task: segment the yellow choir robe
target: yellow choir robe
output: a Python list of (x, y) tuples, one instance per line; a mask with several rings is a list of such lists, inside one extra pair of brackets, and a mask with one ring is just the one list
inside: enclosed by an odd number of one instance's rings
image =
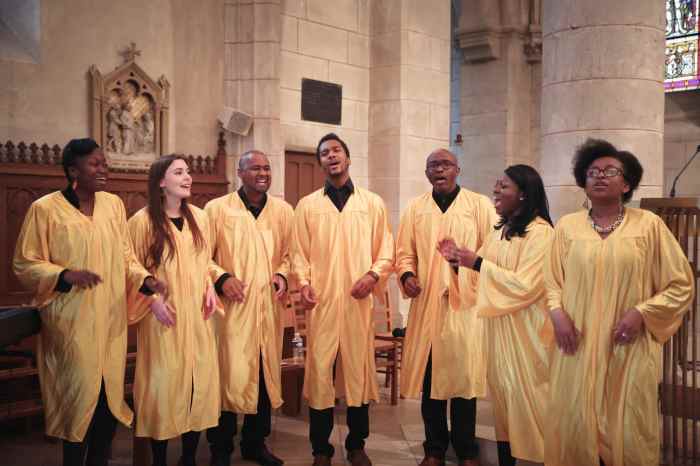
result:
[(380, 277), (372, 292), (378, 296), (382, 295), (389, 274), (394, 270), (394, 242), (388, 223), (386, 207), (379, 196), (357, 186), (340, 213), (322, 188), (301, 199), (296, 209), (293, 246), (293, 270), (301, 286), (309, 284), (315, 291), (319, 303), (308, 313), (307, 332), (307, 352), (303, 393), (312, 409), (325, 409), (335, 406), (336, 391), (333, 378), (334, 366), (337, 358), (336, 372), (338, 396), (346, 398), (347, 405), (355, 407), (378, 399), (374, 350), (373, 294), (361, 300), (353, 299), (350, 294), (353, 285), (370, 270)]
[(486, 347), (488, 387), (494, 410), (497, 441), (509, 441), (513, 457), (542, 463), (544, 455), (543, 433), (548, 395), (548, 366), (549, 354), (546, 337), (552, 335), (546, 307), (543, 264), (552, 244), (553, 228), (543, 219), (537, 218), (528, 225), (525, 237), (514, 236), (509, 241), (502, 237), (503, 230), (493, 230), (478, 253), (483, 258), (477, 284), (476, 313), (483, 319)]
[[(553, 351), (550, 366), (550, 399), (545, 436), (545, 463), (549, 466), (598, 466), (599, 457), (609, 466), (650, 466), (659, 464), (659, 437), (658, 388), (662, 345), (680, 326), (693, 296), (694, 282), (692, 271), (679, 245), (659, 216), (650, 212), (628, 207), (622, 224), (605, 239), (601, 239), (589, 223), (587, 212), (583, 211), (565, 216), (557, 224), (551, 253), (545, 264), (545, 283), (549, 310), (561, 308), (569, 315), (582, 336), (575, 355), (565, 355), (558, 348)], [(617, 346), (613, 341), (613, 328), (629, 308), (640, 310), (644, 320), (643, 332), (630, 344)]]
[(289, 204), (273, 196), (268, 196), (265, 206), (257, 219), (246, 208), (238, 193), (234, 192), (211, 201), (205, 207), (212, 226), (212, 245), (214, 260), (219, 266), (212, 277), (215, 282), (226, 271), (246, 284), (245, 300), (240, 304), (223, 297), (226, 314), (213, 316), (217, 334), (221, 379), (222, 410), (252, 415), (257, 412), (259, 388), (260, 361), (262, 357), (264, 379), (272, 407), (277, 408), (282, 404), (281, 389), (281, 366), (283, 305), (275, 299), (272, 279), (274, 274), (288, 275), (290, 266), (288, 248), (293, 220), (293, 210)]
[[(137, 436), (163, 440), (169, 439), (190, 431), (199, 431), (217, 425), (220, 411), (219, 375), (217, 349), (212, 318), (204, 320), (203, 313), (207, 288), (211, 284), (209, 265), (211, 261), (211, 249), (209, 245), (209, 224), (206, 212), (190, 204), (189, 208), (206, 243), (199, 252), (195, 247), (192, 233), (186, 220), (181, 232), (168, 219), (168, 226), (173, 239), (176, 251), (170, 260), (165, 260), (170, 250), (166, 241), (160, 266), (151, 273), (157, 278), (167, 283), (169, 291), (167, 301), (175, 311), (176, 324), (169, 328), (160, 323), (149, 309), (156, 296), (146, 296), (138, 291), (140, 284), (132, 282), (129, 287), (128, 312), (129, 324), (137, 325), (137, 354), (134, 390)], [(135, 255), (142, 264), (147, 263), (148, 251), (154, 240), (151, 222), (146, 207), (138, 212), (127, 222)]]
[[(125, 210), (122, 202), (117, 196), (104, 192), (96, 193), (93, 215), (89, 218), (69, 203), (61, 192), (54, 192), (34, 201), (26, 215), (17, 243), (13, 263), (14, 271), (21, 283), (34, 293), (33, 304), (39, 308), (42, 323), (38, 340), (37, 357), (47, 435), (75, 442), (83, 441), (95, 409), (103, 379), (110, 412), (123, 424), (130, 425), (134, 416), (124, 400), (124, 381), (127, 343), (126, 278), (142, 283), (149, 274), (134, 258), (128, 235)], [(74, 286), (67, 294), (55, 291), (60, 274), (64, 269), (77, 270), (86, 269), (101, 276), (103, 282), (92, 288), (80, 290)]]
[(412, 272), (417, 278), (422, 290), (419, 295), (411, 300), (402, 359), (401, 394), (407, 398), (418, 398), (422, 389), (425, 371), (429, 355), (432, 350), (432, 380), (430, 398), (444, 400), (457, 397), (470, 398), (486, 395), (486, 371), (483, 341), (483, 322), (472, 308), (476, 299), (473, 282), (475, 272), (461, 267), (457, 274), (437, 249), (438, 241), (448, 237), (453, 238), (458, 246), (477, 251), (498, 220), (491, 201), (487, 197), (461, 188), (459, 194), (444, 214), (433, 199), (431, 191), (413, 200), (401, 216), (397, 244), (397, 276), (399, 280), (404, 273)]

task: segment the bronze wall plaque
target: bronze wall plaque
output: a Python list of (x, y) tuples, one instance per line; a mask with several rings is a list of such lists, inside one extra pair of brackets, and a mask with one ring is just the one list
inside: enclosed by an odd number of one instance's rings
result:
[(337, 84), (309, 79), (302, 78), (301, 116), (303, 120), (312, 121), (329, 124), (337, 125), (341, 125), (342, 93), (342, 86)]

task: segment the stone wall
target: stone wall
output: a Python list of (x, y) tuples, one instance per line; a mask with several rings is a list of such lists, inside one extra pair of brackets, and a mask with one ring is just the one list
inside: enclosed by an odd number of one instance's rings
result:
[(38, 63), (24, 63), (0, 59), (0, 141), (11, 139), (63, 145), (71, 138), (89, 136), (88, 69), (93, 63), (105, 74), (124, 62), (118, 53), (133, 41), (142, 52), (136, 62), (155, 79), (164, 74), (171, 83), (171, 120), (169, 148), (180, 152), (200, 154), (215, 154), (217, 131), (216, 116), (221, 106), (222, 94), (223, 49), (221, 38), (223, 34), (222, 1), (190, 2), (183, 0), (154, 0), (145, 3), (137, 0), (112, 1), (104, 0), (64, 0), (60, 2), (41, 1), (41, 49)]
[[(351, 174), (355, 182), (362, 187), (368, 187), (368, 135), (370, 88), (369, 23), (370, 19), (369, 0), (282, 0), (282, 30), (280, 46), (280, 116), (284, 149), (314, 153), (319, 138), (329, 132), (335, 132), (348, 143), (351, 154)], [(336, 83), (342, 86), (342, 119), (340, 127), (301, 120), (301, 78), (307, 78)]]
[[(663, 195), (668, 196), (674, 178), (692, 155), (700, 143), (700, 91), (695, 91), (686, 92), (668, 93), (665, 97), (664, 148), (664, 182)], [(676, 197), (700, 197), (700, 155), (698, 155), (679, 180), (676, 189)]]

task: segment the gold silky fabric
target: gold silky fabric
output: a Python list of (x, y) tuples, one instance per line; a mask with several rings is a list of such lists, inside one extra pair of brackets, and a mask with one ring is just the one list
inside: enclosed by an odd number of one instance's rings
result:
[[(604, 240), (591, 227), (585, 210), (565, 216), (557, 224), (551, 253), (544, 266), (548, 309), (562, 308), (571, 318), (582, 336), (575, 356), (564, 355), (558, 348), (553, 351), (550, 366), (550, 401), (545, 429), (545, 463), (549, 466), (598, 466), (599, 456), (609, 466), (659, 465), (659, 418), (657, 393), (659, 380), (661, 346), (678, 328), (693, 296), (694, 280), (687, 260), (674, 237), (660, 218), (651, 212), (627, 207), (623, 223)], [(613, 341), (613, 328), (629, 308), (637, 308), (644, 315), (643, 331), (630, 345), (616, 345)]]
[(353, 284), (371, 270), (381, 278), (372, 291), (377, 297), (382, 294), (389, 274), (393, 271), (394, 257), (394, 241), (389, 228), (385, 204), (379, 196), (357, 186), (340, 213), (323, 189), (318, 190), (300, 200), (296, 209), (293, 248), (293, 270), (302, 286), (309, 283), (316, 292), (318, 303), (308, 314), (307, 330), (308, 346), (305, 370), (304, 393), (312, 409), (325, 409), (335, 406), (336, 392), (333, 379), (333, 367), (337, 357), (337, 395), (346, 397), (347, 405), (355, 407), (378, 399), (374, 353), (373, 299), (372, 294), (361, 300), (352, 299), (350, 292)]
[(254, 415), (257, 411), (259, 391), (260, 358), (262, 353), (263, 374), (272, 407), (277, 409), (282, 403), (281, 393), (282, 305), (273, 297), (274, 291), (271, 283), (274, 272), (287, 276), (289, 268), (288, 248), (293, 220), (293, 209), (284, 201), (269, 195), (264, 208), (257, 219), (248, 211), (236, 192), (210, 201), (205, 207), (212, 226), (212, 243), (215, 262), (220, 266), (214, 273), (214, 282), (227, 271), (247, 285), (244, 303), (236, 303), (224, 297), (225, 315), (213, 315), (217, 334), (221, 378), (222, 410)]
[[(129, 289), (128, 311), (129, 323), (137, 325), (138, 339), (134, 394), (136, 418), (136, 436), (162, 440), (169, 439), (190, 431), (199, 431), (217, 425), (220, 412), (219, 376), (216, 344), (212, 319), (204, 321), (203, 312), (207, 288), (210, 283), (209, 270), (211, 251), (208, 243), (209, 223), (205, 211), (190, 205), (190, 210), (205, 240), (205, 247), (197, 251), (194, 244), (192, 233), (186, 220), (181, 232), (167, 219), (176, 250), (171, 259), (167, 260), (170, 249), (166, 241), (160, 266), (151, 272), (155, 277), (167, 283), (169, 290), (167, 302), (174, 308), (177, 324), (169, 328), (160, 323), (150, 311), (150, 304), (156, 298), (138, 292), (140, 283), (131, 283)], [(142, 264), (147, 263), (148, 251), (155, 238), (146, 207), (137, 212), (128, 222), (134, 252)]]
[(502, 230), (494, 230), (487, 238), (479, 253), (483, 259), (478, 280), (475, 311), (483, 318), (486, 346), (488, 387), (494, 410), (496, 437), (498, 441), (509, 441), (513, 457), (542, 463), (544, 455), (543, 432), (546, 420), (544, 416), (548, 398), (548, 366), (549, 352), (542, 339), (543, 334), (551, 335), (551, 328), (546, 309), (543, 264), (553, 239), (553, 228), (541, 218), (537, 218), (528, 225), (525, 237), (514, 236), (509, 240), (502, 238)]
[(428, 358), (432, 348), (432, 380), (430, 398), (443, 400), (457, 397), (470, 398), (486, 395), (486, 376), (483, 334), (483, 322), (472, 308), (476, 299), (473, 283), (475, 272), (461, 267), (457, 274), (437, 250), (438, 241), (447, 237), (454, 239), (458, 246), (477, 251), (497, 221), (495, 210), (487, 197), (461, 188), (459, 194), (444, 214), (428, 192), (413, 200), (401, 217), (397, 245), (397, 275), (399, 279), (406, 271), (415, 274), (422, 289), (421, 294), (412, 300), (409, 313), (401, 367), (401, 394), (408, 398), (419, 398)]
[[(104, 192), (96, 192), (93, 217), (86, 216), (67, 201), (61, 192), (54, 192), (39, 199), (32, 204), (25, 218), (17, 243), (13, 263), (14, 271), (22, 284), (34, 293), (33, 304), (39, 308), (42, 324), (38, 340), (37, 357), (47, 435), (75, 442), (83, 440), (95, 409), (103, 378), (110, 412), (123, 424), (130, 425), (134, 415), (124, 401), (124, 382), (127, 340), (126, 278), (141, 283), (149, 274), (135, 260), (128, 237), (125, 210), (122, 202), (117, 196)], [(60, 274), (64, 269), (77, 270), (86, 269), (99, 275), (104, 281), (91, 289), (80, 290), (74, 286), (68, 294), (54, 291)]]

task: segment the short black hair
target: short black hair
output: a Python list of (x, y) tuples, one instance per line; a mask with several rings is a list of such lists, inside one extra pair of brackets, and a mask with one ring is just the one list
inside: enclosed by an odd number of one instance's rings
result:
[(79, 139), (73, 139), (68, 142), (64, 148), (62, 154), (62, 164), (66, 178), (70, 181), (69, 168), (76, 165), (78, 159), (88, 156), (94, 151), (100, 147), (95, 140), (88, 138), (83, 138)]
[(574, 156), (573, 167), (573, 172), (578, 186), (585, 189), (588, 168), (596, 160), (603, 157), (611, 157), (617, 160), (622, 164), (623, 170), (623, 176), (630, 188), (628, 192), (623, 194), (623, 203), (627, 203), (632, 197), (633, 193), (638, 187), (643, 176), (643, 167), (635, 155), (627, 151), (621, 151), (608, 141), (600, 139), (587, 139), (583, 144), (578, 147)]
[(343, 148), (348, 158), (350, 158), (350, 152), (347, 145), (339, 136), (334, 133), (328, 133), (319, 140), (316, 150), (316, 157), (318, 162), (320, 163), (320, 148), (323, 143), (330, 140), (335, 140), (339, 142)]

